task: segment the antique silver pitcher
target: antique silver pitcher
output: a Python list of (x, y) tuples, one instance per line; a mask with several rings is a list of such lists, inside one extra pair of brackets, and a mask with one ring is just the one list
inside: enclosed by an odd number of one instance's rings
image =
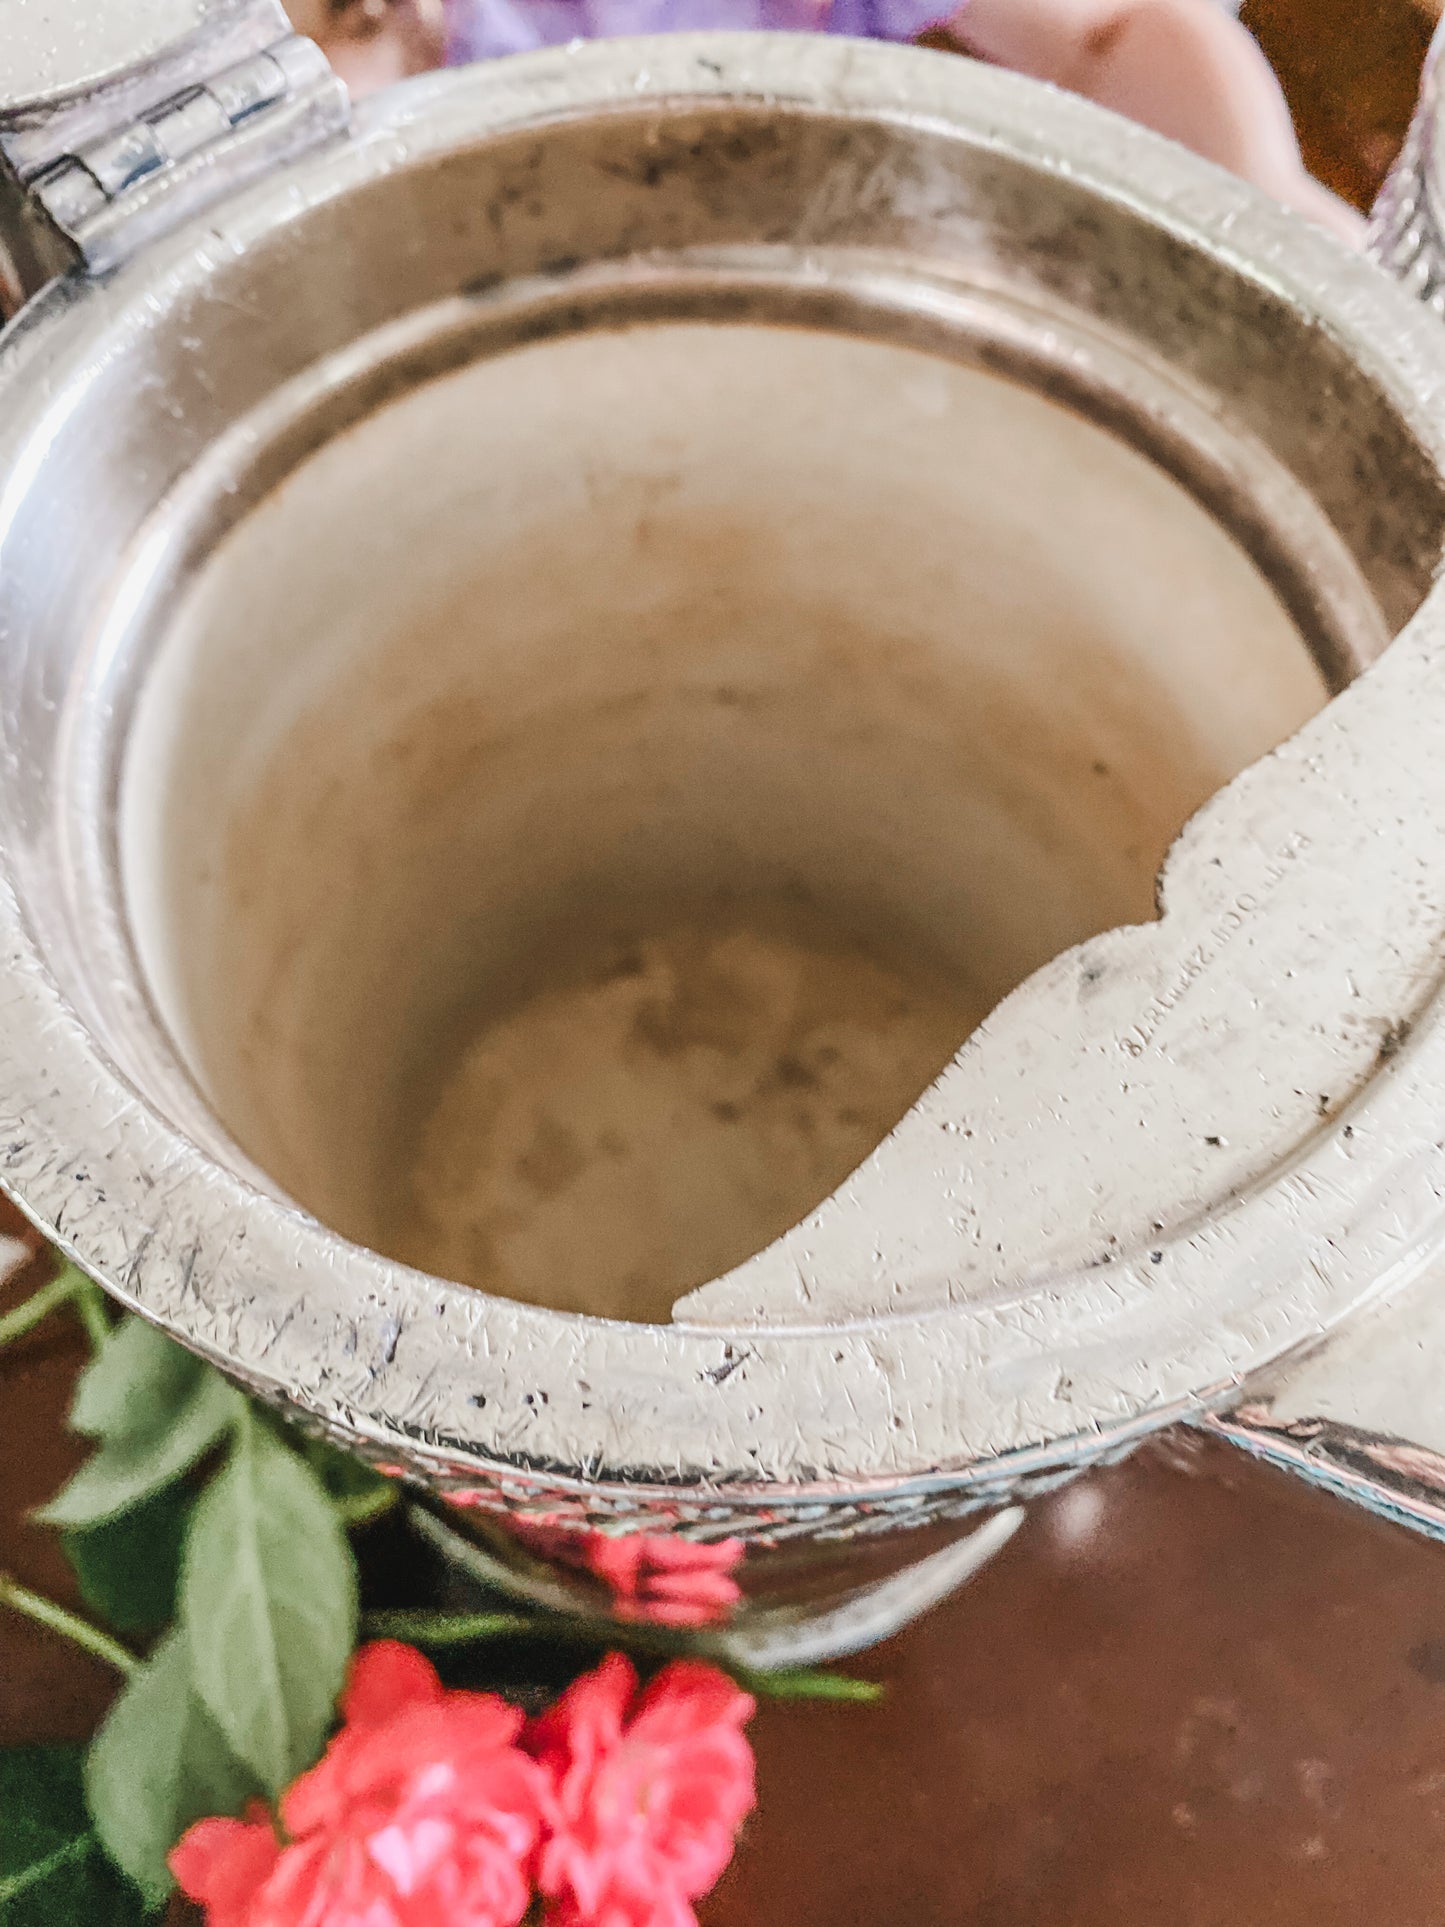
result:
[(117, 1297), (294, 1417), (429, 1489), (502, 1584), (554, 1604), (707, 1627), (762, 1664), (867, 1644), (959, 1582), (1009, 1535), (1021, 1502), (1185, 1420), (1422, 1528), (1445, 1535), (1445, 588), (1445, 327), (1409, 290), (1441, 303), (1433, 90), (1378, 217), (1378, 253), (1408, 286), (1189, 154), (1081, 102), (958, 58), (844, 42), (730, 35), (589, 46), (412, 83), (355, 110), (273, 0), (0, 3), (0, 470), (0, 1181), (28, 1215)]

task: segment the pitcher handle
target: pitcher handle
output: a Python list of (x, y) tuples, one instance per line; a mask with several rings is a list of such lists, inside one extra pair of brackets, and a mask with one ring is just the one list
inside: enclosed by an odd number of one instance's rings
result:
[(1395, 1301), (1363, 1316), (1302, 1360), (1287, 1363), (1251, 1386), (1247, 1400), (1230, 1410), (1198, 1419), (1196, 1425), (1247, 1452), (1382, 1515), (1438, 1539), (1445, 1539), (1445, 1293), (1438, 1270)]
[[(1434, 1266), (1399, 1297), (1362, 1315), (1301, 1360), (1290, 1361), (1250, 1386), (1246, 1402), (1195, 1421), (1201, 1428), (1364, 1507), (1437, 1538), (1445, 1539), (1445, 1271)], [(1416, 110), (1400, 153), (1370, 215), (1369, 250), (1379, 264), (1445, 320), (1445, 68), (1445, 28), (1442, 22), (1428, 53)]]
[(1418, 101), (1404, 144), (1380, 192), (1371, 215), (1368, 250), (1380, 265), (1445, 319), (1445, 180), (1442, 176), (1441, 63), (1445, 56), (1445, 24), (1443, 20), (1427, 54)]

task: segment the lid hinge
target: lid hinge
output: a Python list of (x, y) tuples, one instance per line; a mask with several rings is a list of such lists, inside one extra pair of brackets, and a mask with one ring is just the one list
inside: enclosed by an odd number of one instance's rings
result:
[(38, 113), (0, 121), (0, 308), (11, 306), (58, 273), (79, 265), (96, 275), (112, 269), (182, 219), (232, 193), (296, 154), (345, 131), (349, 118), (346, 91), (317, 45), (289, 31), (275, 0), (261, 0), (212, 33), (203, 32), (173, 56), (125, 80)]

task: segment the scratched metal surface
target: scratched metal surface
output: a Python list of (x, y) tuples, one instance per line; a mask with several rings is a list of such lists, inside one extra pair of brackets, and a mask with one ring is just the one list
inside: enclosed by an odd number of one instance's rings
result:
[[(601, 1517), (648, 1508), (728, 1531), (741, 1519), (816, 1525), (1001, 1502), (1026, 1479), (1052, 1480), (1174, 1418), (1226, 1400), (1243, 1380), (1421, 1274), (1445, 1230), (1445, 1161), (1435, 1097), (1445, 1073), (1435, 987), (1445, 925), (1445, 796), (1436, 720), (1445, 701), (1445, 615), (1430, 579), (1441, 540), (1445, 335), (1367, 265), (1178, 149), (1013, 77), (901, 50), (806, 42), (678, 39), (644, 53), (621, 42), (416, 84), (364, 113), (355, 140), (294, 167), (101, 287), (46, 299), (0, 348), (0, 653), (9, 695), (0, 740), (5, 886), (0, 896), (0, 1171), (13, 1197), (118, 1294), (261, 1392), (429, 1477), (491, 1487), (511, 1505), (570, 1495)], [(1233, 785), (1190, 826), (1169, 863), (1159, 924), (1110, 934), (1050, 965), (1000, 1008), (901, 1129), (823, 1211), (750, 1265), (687, 1301), (679, 1326), (623, 1327), (540, 1312), (439, 1283), (350, 1246), (256, 1186), (145, 1057), (143, 1013), (119, 952), (80, 946), (56, 853), (105, 799), (50, 783), (97, 717), (85, 571), (56, 587), (56, 556), (124, 553), (145, 502), (158, 500), (217, 432), (213, 371), (194, 362), (162, 381), (166, 343), (191, 327), (225, 342), (259, 399), (317, 315), (356, 334), (389, 316), (380, 276), (341, 249), (289, 320), (242, 300), (252, 249), (282, 278), (305, 271), (297, 235), (339, 240), (346, 196), (390, 182), (391, 268), (428, 271), (405, 226), (433, 161), (516, 130), (506, 154), (548, 216), (530, 214), (524, 186), (471, 260), (522, 275), (574, 254), (599, 201), (622, 237), (649, 203), (675, 212), (672, 234), (727, 233), (737, 167), (768, 177), (769, 150), (730, 127), (713, 171), (687, 164), (695, 117), (741, 105), (797, 117), (827, 173), (794, 241), (814, 264), (857, 247), (968, 258), (1081, 303), (1213, 392), (1322, 499), (1401, 639), (1296, 740)], [(535, 130), (595, 118), (634, 151), (603, 194), (552, 196)], [(90, 410), (104, 410), (130, 490), (106, 510), (82, 483), (95, 453)], [(1175, 262), (1177, 302), (1161, 306), (1145, 261)], [(791, 155), (773, 169), (773, 193), (792, 192)], [(672, 148), (651, 112), (683, 116)]]
[[(6, 55), (0, 73), (0, 116), (37, 109), (131, 74), (159, 56), (168, 55), (203, 31), (228, 33), (249, 10), (246, 0), (118, 0), (106, 6), (75, 4), (75, 0), (0, 0), (0, 42)], [(277, 15), (267, 22), (270, 38), (277, 37)]]

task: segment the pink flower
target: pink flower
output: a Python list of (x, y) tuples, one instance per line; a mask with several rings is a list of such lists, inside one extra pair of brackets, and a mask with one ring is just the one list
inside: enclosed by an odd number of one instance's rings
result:
[[(588, 1572), (609, 1587), (611, 1609), (624, 1621), (679, 1627), (708, 1626), (727, 1619), (744, 1596), (734, 1574), (745, 1553), (744, 1541), (734, 1538), (707, 1546), (668, 1534), (606, 1534), (553, 1513), (508, 1518), (505, 1526), (511, 1538), (535, 1558), (552, 1565)], [(452, 1494), (454, 1504), (470, 1501)]]
[(266, 1809), (257, 1802), (250, 1808), (246, 1821), (218, 1818), (204, 1820), (192, 1827), (170, 1857), (171, 1869), (183, 1891), (191, 1898), (205, 1902), (208, 1927), (250, 1927), (252, 1902), (273, 1873), (282, 1851)]
[(504, 1510), (503, 1504), (494, 1493), (481, 1488), (463, 1488), (447, 1491), (442, 1495), (446, 1502), (461, 1509)]
[(516, 1927), (530, 1904), (534, 1865), (549, 1798), (545, 1776), (517, 1745), (523, 1716), (494, 1695), (445, 1691), (430, 1663), (407, 1646), (382, 1641), (359, 1652), (342, 1705), (344, 1723), (319, 1765), (296, 1781), (280, 1804), (287, 1845), (279, 1845), (267, 1820), (204, 1821), (190, 1831), (171, 1857), (172, 1870), (185, 1893), (207, 1907), (207, 1927)]
[(681, 1627), (710, 1625), (726, 1619), (742, 1598), (742, 1590), (733, 1574), (743, 1555), (745, 1545), (737, 1538), (705, 1546), (676, 1537), (638, 1534), (615, 1537), (593, 1533), (588, 1539), (587, 1566), (612, 1589), (614, 1610), (622, 1620)]
[(715, 1667), (689, 1659), (669, 1664), (640, 1695), (636, 1670), (627, 1658), (612, 1653), (596, 1671), (580, 1679), (529, 1731), (528, 1745), (551, 1778), (556, 1802), (555, 1831), (543, 1847), (538, 1884), (556, 1904), (548, 1927), (697, 1927), (691, 1901), (711, 1890), (732, 1857), (737, 1831), (755, 1801), (755, 1771), (752, 1750), (741, 1730), (754, 1711), (754, 1702)]
[(509, 1536), (536, 1560), (575, 1567), (586, 1565), (588, 1549), (593, 1539), (600, 1536), (584, 1526), (578, 1527), (549, 1515), (536, 1518), (511, 1518), (505, 1521), (505, 1528)]

